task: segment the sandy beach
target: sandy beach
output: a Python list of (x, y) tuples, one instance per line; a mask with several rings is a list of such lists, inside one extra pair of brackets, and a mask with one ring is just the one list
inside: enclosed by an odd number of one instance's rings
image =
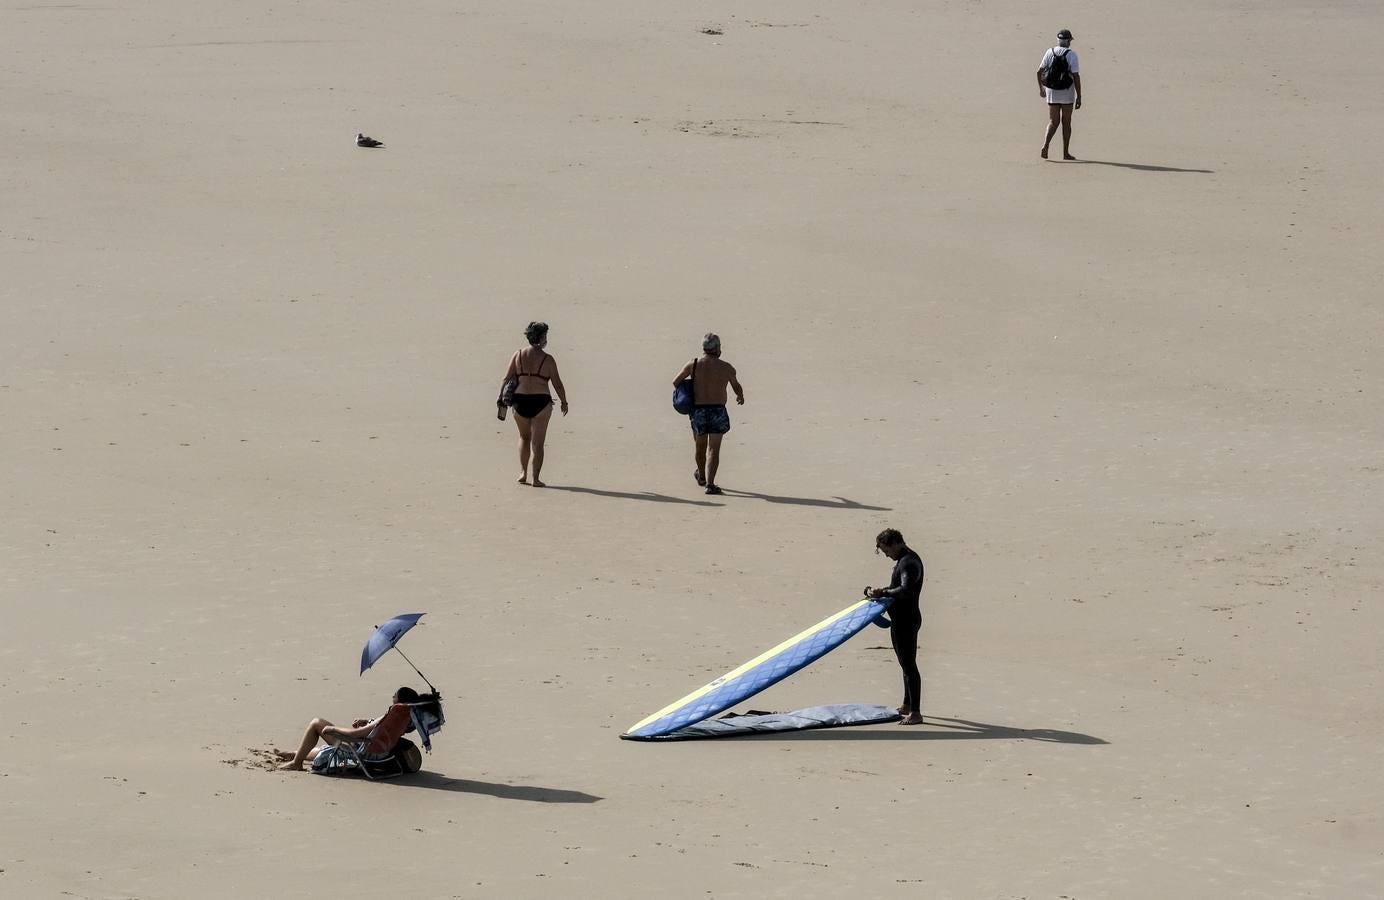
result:
[[(101, 898), (546, 897), (1313, 898), (1384, 897), (1381, 659), (1384, 505), (1381, 140), (1378, 3), (1080, 3), (1055, 11), (1017, 3), (717, 3), (678, 9), (630, 3), (149, 3), (10, 5), (0, 28), (0, 401), (4, 462), (0, 478), (0, 896)], [(630, 724), (850, 602), (890, 573), (873, 536), (898, 527), (927, 563), (921, 655), (926, 723), (654, 746), (617, 740)], [(448, 720), (419, 776), (379, 783), (269, 772), (267, 751), (293, 745), (307, 720), (378, 715), (398, 685), (422, 685), (397, 655), (358, 676), (359, 652), (373, 625), (403, 612), (427, 612), (405, 649), (446, 697)], [(514, 425), (494, 419), (500, 375), (530, 319), (547, 320), (572, 406), (549, 430), (544, 490), (517, 486)], [(687, 422), (669, 409), (670, 382), (707, 331), (718, 331), (748, 393), (725, 443), (719, 498), (696, 488)], [(884, 631), (871, 630), (746, 705), (779, 711), (825, 703), (897, 703), (900, 678)], [(1069, 164), (1038, 160), (1046, 112), (1033, 73), (1056, 28), (1073, 29), (1086, 90)]]

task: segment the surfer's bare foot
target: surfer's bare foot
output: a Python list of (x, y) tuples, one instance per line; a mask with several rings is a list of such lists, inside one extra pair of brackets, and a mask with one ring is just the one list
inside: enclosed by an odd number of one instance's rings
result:
[(699, 486), (706, 487), (706, 480), (702, 471), (698, 470), (694, 472), (694, 479)]
[(527, 485), (528, 483), (527, 473), (522, 473), (517, 480), (517, 484)]
[(1041, 149), (1040, 154), (1041, 158), (1046, 159), (1048, 158), (1048, 149), (1046, 146)]
[(912, 712), (911, 708), (905, 705), (896, 708), (896, 710), (900, 715), (905, 717), (911, 714)]
[(900, 722), (901, 725), (920, 725), (924, 723), (924, 719), (920, 714), (909, 712)]
[(1076, 161), (1077, 159), (1076, 157), (1068, 153), (1064, 153), (1063, 158), (1066, 161)]
[(297, 763), (292, 761), (289, 761), (277, 767), (279, 771), (302, 771), (303, 767), (301, 763)]
[(532, 483), (533, 487), (541, 488), (546, 487), (546, 484), (539, 479), (535, 478)]
[(714, 484), (708, 484), (704, 492), (709, 495), (719, 495), (723, 494), (722, 488)]

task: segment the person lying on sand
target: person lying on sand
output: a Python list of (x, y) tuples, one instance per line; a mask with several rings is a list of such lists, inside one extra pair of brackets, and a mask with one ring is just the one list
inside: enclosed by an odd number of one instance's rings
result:
[(400, 687), (393, 696), (390, 707), (383, 715), (372, 720), (355, 719), (351, 728), (340, 727), (323, 718), (314, 718), (308, 725), (298, 749), (295, 753), (276, 750), (276, 755), (285, 762), (278, 769), (285, 771), (302, 771), (305, 762), (312, 762), (322, 749), (317, 747), (319, 740), (330, 746), (348, 742), (364, 740), (374, 729), (374, 734), (363, 753), (364, 758), (387, 758), (411, 724), (410, 705), (421, 702), (419, 694), (409, 687)]

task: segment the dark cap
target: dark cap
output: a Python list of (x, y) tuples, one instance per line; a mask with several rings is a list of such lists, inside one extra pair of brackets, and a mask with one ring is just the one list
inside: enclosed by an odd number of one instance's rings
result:
[(1064, 28), (1058, 31), (1056, 37), (1060, 40), (1072, 40), (1073, 36), (1070, 30)]

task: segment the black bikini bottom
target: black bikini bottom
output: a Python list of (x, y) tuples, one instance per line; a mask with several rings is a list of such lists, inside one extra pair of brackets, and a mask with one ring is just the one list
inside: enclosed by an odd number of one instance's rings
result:
[(515, 393), (513, 397), (513, 409), (516, 415), (531, 419), (537, 416), (552, 403), (552, 397), (546, 394), (525, 394)]

